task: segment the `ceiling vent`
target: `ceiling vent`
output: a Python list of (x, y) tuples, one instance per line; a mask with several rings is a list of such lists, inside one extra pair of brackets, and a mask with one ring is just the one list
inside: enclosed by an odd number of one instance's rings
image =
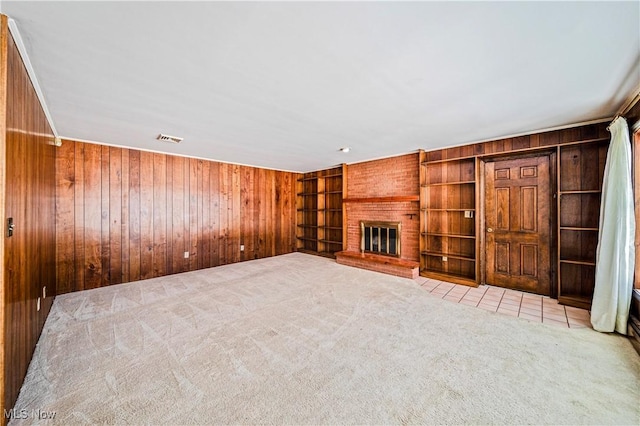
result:
[(184, 138), (163, 134), (159, 134), (156, 139), (162, 141), (174, 143), (180, 143), (183, 139)]

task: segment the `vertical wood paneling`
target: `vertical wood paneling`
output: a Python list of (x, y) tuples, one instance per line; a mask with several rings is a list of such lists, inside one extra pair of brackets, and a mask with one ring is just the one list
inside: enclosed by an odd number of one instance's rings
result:
[[(73, 156), (68, 160), (74, 164), (75, 175), (74, 194), (73, 192), (74, 215), (74, 263), (75, 269), (74, 271), (75, 281), (62, 284), (63, 288), (58, 292), (61, 294), (68, 291), (84, 290), (85, 286), (85, 269), (86, 264), (85, 239), (85, 177), (84, 173), (85, 161), (85, 144), (81, 144), (68, 141), (64, 141), (63, 144), (70, 144), (74, 145)], [(57, 150), (56, 157), (57, 159), (65, 153)], [(60, 284), (63, 280), (58, 276), (57, 280)], [(57, 220), (62, 220), (65, 216), (60, 216)], [(60, 194), (56, 194), (56, 198), (60, 197)]]
[(275, 252), (274, 230), (276, 219), (274, 214), (275, 188), (275, 182), (274, 178), (275, 172), (271, 170), (267, 170), (266, 172), (267, 178), (265, 187), (266, 186), (267, 191), (265, 197), (266, 205), (266, 217), (267, 221), (266, 225), (266, 250), (271, 253)]
[(219, 249), (221, 263), (225, 259), (229, 258), (230, 254), (227, 248), (227, 240), (229, 236), (229, 223), (228, 218), (229, 202), (228, 198), (229, 186), (228, 165), (221, 163), (219, 172), (220, 214), (220, 226)]
[(220, 226), (221, 210), (220, 200), (221, 196), (220, 183), (220, 163), (215, 162), (210, 164), (210, 220), (211, 226), (210, 259), (210, 266), (217, 266), (221, 264), (220, 259), (220, 241), (221, 230)]
[(183, 203), (182, 210), (183, 217), (182, 224), (183, 244), (182, 248), (183, 252), (181, 267), (181, 271), (187, 271), (190, 263), (190, 258), (184, 258), (184, 252), (190, 252), (190, 234), (189, 236), (190, 229), (189, 212), (190, 202), (189, 198), (190, 192), (189, 183), (190, 185), (189, 159), (183, 159), (182, 167), (183, 181), (183, 185), (182, 189), (183, 193), (182, 202)]
[(152, 255), (153, 261), (153, 269), (152, 276), (155, 277), (166, 275), (167, 256), (166, 249), (166, 226), (167, 222), (166, 213), (166, 201), (167, 197), (166, 186), (166, 156), (161, 154), (153, 154), (153, 161), (153, 251)]
[(126, 149), (121, 150), (121, 194), (122, 198), (120, 215), (121, 219), (121, 236), (122, 240), (121, 245), (120, 261), (121, 269), (121, 282), (128, 282), (132, 281), (130, 277), (130, 266), (127, 260), (129, 255), (129, 245), (130, 237), (129, 232), (130, 228), (129, 223), (129, 211), (130, 207), (129, 192), (129, 173), (130, 169), (129, 164), (129, 157), (130, 151)]
[(109, 273), (108, 278), (111, 283), (117, 284), (122, 283), (122, 215), (123, 211), (122, 176), (122, 150), (118, 148), (113, 147), (109, 149), (109, 195), (108, 199), (109, 215), (108, 219), (109, 223), (108, 229), (109, 233), (109, 245), (107, 248), (109, 255)]
[(153, 154), (146, 152), (140, 152), (140, 234), (141, 242), (140, 279), (153, 278), (153, 231), (154, 227), (153, 218), (154, 197)]
[(202, 224), (200, 229), (202, 230), (202, 245), (201, 250), (202, 268), (206, 268), (211, 267), (211, 254), (210, 256), (212, 233), (211, 217), (210, 215), (211, 211), (210, 206), (211, 201), (210, 184), (210, 162), (206, 161), (203, 161), (202, 176), (202, 208), (201, 212)]
[(240, 233), (242, 236), (242, 241), (239, 243), (244, 245), (244, 251), (240, 253), (242, 260), (251, 259), (253, 258), (253, 206), (251, 194), (253, 187), (252, 173), (250, 167), (240, 167), (240, 176), (242, 180), (240, 195), (240, 202), (245, 213), (246, 220), (243, 220), (240, 224)]
[[(6, 158), (8, 114), (11, 109), (7, 103), (9, 90), (8, 85), (9, 44), (8, 19), (6, 15), (0, 14), (0, 217), (3, 221), (5, 217), (6, 183), (5, 185), (6, 171)], [(5, 289), (6, 283), (6, 273), (0, 273), (0, 300), (3, 304), (0, 312), (0, 334), (0, 410), (11, 408), (11, 406), (5, 403), (11, 399), (7, 397), (12, 391), (8, 388), (9, 382), (9, 376), (5, 374), (7, 362), (11, 360), (6, 357), (9, 351), (5, 350), (6, 343), (12, 338), (7, 335), (9, 328), (4, 326), (10, 319), (7, 314), (5, 307), (8, 293)], [(0, 259), (5, 260), (5, 239), (0, 239)]]
[(172, 202), (171, 225), (173, 238), (171, 238), (172, 242), (171, 264), (172, 264), (171, 272), (175, 273), (184, 271), (184, 253), (185, 249), (184, 234), (184, 163), (185, 159), (180, 157), (171, 157), (172, 171), (172, 187), (171, 191), (172, 197)]
[(56, 192), (59, 196), (56, 199), (56, 257), (57, 273), (59, 281), (58, 291), (63, 292), (68, 292), (73, 290), (70, 286), (74, 281), (74, 265), (75, 209), (74, 202), (75, 178), (74, 157), (75, 143), (66, 143), (57, 149), (62, 153), (56, 159), (56, 169), (58, 178), (56, 181)]
[(232, 262), (237, 262), (241, 260), (240, 243), (242, 237), (241, 232), (241, 218), (242, 214), (241, 207), (241, 189), (240, 166), (236, 165), (232, 165), (231, 192), (231, 196), (232, 208), (230, 213), (231, 227), (231, 235), (230, 242), (231, 256), (230, 258)]
[[(140, 151), (136, 150), (125, 150), (129, 152), (129, 173), (124, 172), (129, 176), (129, 201), (128, 205), (129, 213), (129, 233), (128, 250), (123, 250), (123, 264), (129, 264), (129, 281), (135, 281), (141, 278), (141, 237), (140, 190)], [(128, 252), (128, 262), (126, 257)]]
[(284, 192), (281, 187), (283, 182), (282, 183), (281, 175), (278, 174), (275, 178), (274, 191), (274, 206), (275, 212), (277, 212), (274, 216), (274, 238), (274, 248), (275, 252), (279, 254), (281, 252), (284, 242), (278, 239), (277, 236), (281, 235), (282, 224), (283, 216), (285, 215), (279, 213), (282, 207), (284, 199)]
[(259, 169), (255, 171), (254, 185), (254, 196), (256, 197), (255, 212), (253, 219), (253, 225), (256, 229), (253, 245), (253, 250), (255, 253), (257, 258), (261, 258), (265, 256), (264, 243), (264, 239), (266, 218), (264, 212), (263, 204), (264, 196), (263, 189), (264, 191), (265, 169)]
[[(70, 141), (64, 141), (63, 149), (56, 150), (58, 167), (56, 183), (58, 189), (56, 201), (60, 207), (56, 220), (59, 231), (58, 245), (66, 247), (58, 253), (59, 265), (57, 275), (62, 293), (148, 278), (291, 252), (295, 250), (295, 174), (208, 161)], [(241, 244), (245, 246), (244, 252), (239, 251)], [(184, 252), (189, 252), (189, 258), (184, 258)]]
[[(73, 266), (75, 211), (73, 199), (55, 201), (56, 185), (64, 195), (73, 191), (75, 166), (64, 160), (58, 165), (62, 178), (58, 184), (55, 179), (56, 159), (52, 133), (13, 40), (7, 29), (6, 16), (0, 16), (0, 187), (1, 200), (0, 215), (6, 228), (6, 218), (13, 218), (15, 226), (13, 235), (9, 238), (4, 227), (0, 253), (3, 259), (1, 301), (2, 330), (0, 334), (2, 368), (0, 374), (1, 385), (0, 412), (6, 413), (13, 407), (56, 291), (56, 260), (61, 260), (60, 274), (69, 280), (73, 273)], [(56, 222), (60, 227), (60, 238), (56, 241)], [(56, 246), (60, 247), (60, 258), (56, 259)], [(56, 203), (59, 207), (60, 217), (56, 217)], [(68, 153), (74, 152), (72, 147), (66, 147)], [(36, 307), (40, 300), (40, 310)]]
[(101, 186), (101, 226), (100, 259), (102, 263), (100, 278), (100, 287), (108, 285), (110, 278), (110, 239), (109, 231), (110, 211), (109, 207), (110, 199), (109, 195), (110, 189), (110, 148), (107, 146), (101, 146), (101, 158), (100, 162), (101, 174), (100, 180)]
[(84, 247), (85, 251), (75, 255), (84, 257), (84, 285), (82, 289), (99, 288), (102, 284), (101, 278), (102, 272), (102, 220), (101, 147), (98, 145), (86, 145), (84, 153), (84, 235), (83, 237), (85, 242)]
[(186, 265), (187, 270), (194, 270), (198, 269), (198, 245), (199, 241), (198, 222), (198, 169), (198, 163), (201, 161), (197, 159), (188, 159), (189, 170), (189, 196), (188, 198), (189, 202), (187, 211), (189, 244), (187, 249), (190, 253), (190, 256)]

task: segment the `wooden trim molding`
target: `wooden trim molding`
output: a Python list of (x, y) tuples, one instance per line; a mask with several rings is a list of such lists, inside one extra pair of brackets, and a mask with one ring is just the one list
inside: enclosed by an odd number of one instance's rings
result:
[(381, 203), (404, 202), (419, 202), (419, 195), (411, 195), (409, 196), (399, 196), (377, 197), (355, 198), (347, 198), (343, 199), (343, 203)]

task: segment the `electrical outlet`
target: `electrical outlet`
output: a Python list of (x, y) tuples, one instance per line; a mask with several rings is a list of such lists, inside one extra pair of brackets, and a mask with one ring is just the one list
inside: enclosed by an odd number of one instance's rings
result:
[(37, 311), (40, 311), (41, 305), (41, 299), (39, 296), (37, 299)]
[(448, 261), (448, 257), (447, 256), (443, 256), (442, 259), (443, 262), (447, 262)]
[(44, 286), (43, 289), (43, 299), (46, 299), (46, 286)]
[(184, 253), (184, 257), (185, 259), (189, 258), (190, 253), (188, 252), (190, 251), (185, 251)]
[(245, 247), (244, 245), (240, 245), (240, 251), (243, 252), (244, 252), (245, 248)]

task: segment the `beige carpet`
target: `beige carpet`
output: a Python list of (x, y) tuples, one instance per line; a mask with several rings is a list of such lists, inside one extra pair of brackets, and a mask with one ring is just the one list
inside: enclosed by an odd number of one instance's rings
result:
[(640, 359), (626, 339), (585, 329), (575, 330), (533, 323), (437, 299), (408, 280), (339, 265), (328, 259), (298, 253), (62, 296), (56, 300), (39, 343), (16, 409), (56, 411), (55, 423), (184, 424), (256, 423), (315, 424), (495, 423), (520, 424), (640, 424)]

